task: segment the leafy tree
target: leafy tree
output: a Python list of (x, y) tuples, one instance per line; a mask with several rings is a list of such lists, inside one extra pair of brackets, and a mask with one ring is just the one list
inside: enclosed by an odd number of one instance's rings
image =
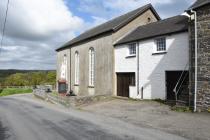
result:
[(46, 77), (48, 77), (46, 79), (48, 83), (48, 84), (53, 85), (55, 85), (56, 81), (56, 72), (55, 72), (51, 71), (53, 72), (48, 72)]
[(47, 72), (39, 71), (41, 72), (35, 72), (23, 73), (19, 73), (13, 74), (9, 76), (5, 79), (4, 85), (11, 86), (30, 86), (37, 85), (48, 84), (55, 85), (56, 81), (56, 73), (55, 71), (51, 71)]

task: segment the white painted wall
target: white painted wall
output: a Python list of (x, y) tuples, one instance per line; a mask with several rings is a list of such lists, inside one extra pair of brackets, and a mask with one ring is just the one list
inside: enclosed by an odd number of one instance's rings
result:
[[(121, 45), (123, 46), (119, 46), (115, 48), (115, 73), (120, 73), (135, 72), (135, 76), (136, 82), (137, 84), (137, 76), (136, 72), (137, 68), (137, 57), (128, 57), (129, 55), (129, 50), (127, 45)], [(137, 86), (130, 86), (129, 89), (130, 90), (129, 95), (130, 93), (130, 98), (136, 98), (137, 92)], [(116, 83), (117, 85), (117, 82)]]
[[(139, 89), (140, 93), (138, 96), (137, 93), (137, 89), (135, 94), (133, 91), (130, 97), (135, 98), (141, 98), (141, 90), (142, 86), (144, 88), (143, 93), (143, 98), (146, 99), (158, 99), (156, 98), (164, 99), (166, 98), (166, 94), (165, 71), (180, 71), (184, 70), (185, 67), (189, 60), (189, 49), (188, 51), (189, 47), (188, 33), (186, 32), (187, 33), (182, 33), (170, 35), (171, 36), (166, 36), (166, 43), (167, 53), (165, 54), (156, 54), (154, 55), (155, 40), (153, 39), (149, 39), (144, 41), (140, 41), (139, 44), (139, 64), (140, 62), (139, 69)], [(137, 72), (137, 62), (136, 57), (134, 58), (126, 58), (128, 50), (127, 45), (122, 45), (120, 46), (116, 46), (115, 51), (115, 72)]]
[(126, 45), (121, 45), (123, 46), (119, 46), (115, 48), (115, 72), (136, 72), (137, 67), (136, 62), (137, 64), (137, 60), (136, 57), (128, 57), (129, 55), (128, 51), (129, 53), (128, 46)]
[(129, 89), (129, 96), (130, 98), (134, 98), (134, 100), (137, 96), (137, 86), (130, 86)]

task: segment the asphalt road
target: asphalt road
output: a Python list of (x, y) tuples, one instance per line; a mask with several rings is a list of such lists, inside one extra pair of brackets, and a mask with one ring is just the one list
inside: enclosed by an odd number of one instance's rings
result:
[(148, 128), (141, 127), (137, 127), (133, 125), (112, 118), (108, 118), (101, 116), (82, 111), (69, 109), (65, 109), (54, 105), (33, 99), (27, 95), (15, 96), (0, 98), (0, 140), (142, 140), (169, 140), (184, 140), (184, 138), (174, 135)]

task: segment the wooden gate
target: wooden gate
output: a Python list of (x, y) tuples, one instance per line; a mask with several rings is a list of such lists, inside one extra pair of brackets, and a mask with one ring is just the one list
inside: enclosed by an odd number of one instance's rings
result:
[(117, 96), (128, 97), (129, 97), (129, 86), (135, 86), (135, 73), (117, 73)]

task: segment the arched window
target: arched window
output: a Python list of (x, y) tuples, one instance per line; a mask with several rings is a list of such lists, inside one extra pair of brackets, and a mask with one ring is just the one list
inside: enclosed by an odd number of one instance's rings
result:
[(95, 53), (94, 48), (90, 48), (89, 51), (89, 86), (94, 86), (94, 82), (95, 74), (94, 76), (95, 71), (94, 73), (95, 61)]
[(78, 85), (79, 83), (79, 54), (77, 50), (75, 53), (75, 85)]

